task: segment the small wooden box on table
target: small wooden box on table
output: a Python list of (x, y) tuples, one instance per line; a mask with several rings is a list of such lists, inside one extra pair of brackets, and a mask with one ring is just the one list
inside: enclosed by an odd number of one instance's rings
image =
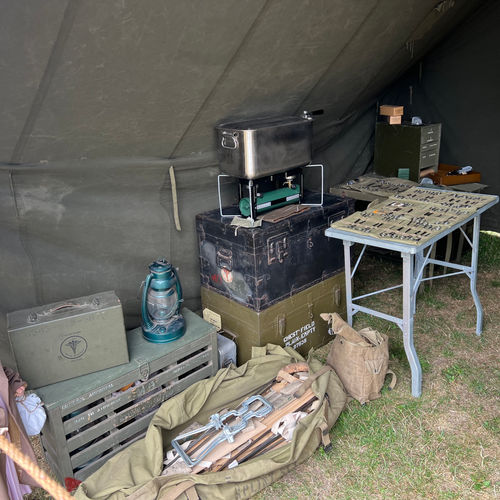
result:
[(433, 180), (434, 184), (439, 184), (441, 185), (452, 186), (473, 183), (480, 183), (481, 179), (481, 175), (480, 172), (474, 171), (470, 171), (465, 174), (450, 175), (450, 173), (461, 168), (460, 166), (441, 163), (439, 163), (437, 172), (429, 174), (429, 177)]
[(48, 418), (41, 434), (42, 442), (47, 460), (60, 481), (69, 476), (82, 480), (98, 469), (106, 461), (134, 441), (143, 437), (151, 419), (158, 408), (164, 401), (196, 382), (214, 375), (218, 368), (216, 328), (185, 308), (181, 311), (186, 321), (186, 333), (179, 339), (169, 343), (159, 344), (149, 342), (144, 339), (140, 328), (127, 332), (130, 362), (126, 364), (37, 389), (38, 394), (44, 402)]

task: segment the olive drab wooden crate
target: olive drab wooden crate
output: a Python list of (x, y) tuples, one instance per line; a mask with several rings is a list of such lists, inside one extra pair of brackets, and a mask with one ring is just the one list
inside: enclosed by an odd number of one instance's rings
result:
[(202, 307), (219, 316), (221, 328), (233, 338), (237, 345), (237, 352), (238, 364), (246, 362), (251, 356), (252, 346), (263, 346), (269, 343), (285, 346), (291, 346), (301, 354), (307, 356), (308, 351), (312, 348), (319, 347), (329, 342), (333, 338), (329, 335), (327, 323), (320, 318), (320, 314), (326, 312), (336, 312), (345, 317), (346, 310), (345, 293), (345, 272), (339, 272), (334, 276), (325, 280), (273, 305), (265, 310), (258, 312), (224, 296), (215, 291), (202, 287), (201, 292)]
[(59, 480), (70, 477), (82, 480), (98, 469), (103, 463), (125, 447), (143, 436), (154, 413), (164, 401), (196, 382), (214, 375), (218, 368), (217, 329), (186, 308), (181, 311), (186, 321), (186, 333), (180, 338), (172, 342), (163, 344), (151, 343), (144, 339), (140, 328), (126, 332), (130, 355), (130, 363), (36, 389), (44, 403), (48, 418), (41, 434), (42, 444), (48, 461)]
[(304, 211), (289, 216), (275, 223), (263, 222), (261, 227), (249, 228), (232, 226), (232, 218), (222, 218), (218, 210), (213, 210), (196, 216), (196, 220), (200, 257), (200, 273), (202, 289), (214, 291), (257, 311), (262, 311), (276, 303), (293, 295), (336, 274), (344, 269), (343, 250), (341, 242), (325, 236), (324, 231), (333, 223), (351, 214), (354, 207), (354, 199), (325, 195), (322, 207), (310, 207)]

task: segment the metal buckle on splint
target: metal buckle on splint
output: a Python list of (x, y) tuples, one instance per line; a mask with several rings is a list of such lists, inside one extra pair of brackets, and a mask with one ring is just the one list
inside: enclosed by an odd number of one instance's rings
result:
[[(248, 421), (252, 418), (258, 418), (266, 416), (273, 410), (273, 406), (266, 399), (259, 395), (254, 395), (245, 400), (237, 410), (230, 411), (222, 415), (216, 413), (211, 416), (208, 424), (195, 430), (177, 436), (171, 443), (173, 447), (188, 466), (192, 467), (199, 463), (206, 456), (221, 443), (225, 441), (232, 443), (235, 435), (247, 427)], [(181, 445), (184, 442), (192, 439), (196, 436), (201, 437), (211, 431), (220, 431), (218, 435), (203, 448), (196, 452), (196, 458), (188, 456)], [(229, 417), (239, 418), (240, 420), (236, 425), (230, 425), (224, 423)], [(249, 409), (250, 405), (257, 401), (261, 402), (262, 406), (255, 410)]]

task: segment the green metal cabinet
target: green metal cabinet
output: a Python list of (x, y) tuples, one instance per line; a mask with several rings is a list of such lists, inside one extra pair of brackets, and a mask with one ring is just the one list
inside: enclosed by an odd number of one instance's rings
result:
[(417, 126), (409, 124), (393, 125), (379, 121), (376, 125), (375, 144), (375, 155), (374, 159), (375, 173), (390, 177), (397, 177), (399, 169), (409, 169), (409, 179), (418, 182), (420, 178), (420, 170), (431, 168), (437, 171), (439, 156), (441, 133), (441, 123)]

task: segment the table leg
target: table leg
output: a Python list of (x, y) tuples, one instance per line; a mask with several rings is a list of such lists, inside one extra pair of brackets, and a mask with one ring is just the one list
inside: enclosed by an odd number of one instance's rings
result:
[[(452, 249), (453, 243), (453, 234), (449, 233), (447, 237), (445, 255), (444, 261), (449, 262), (451, 258)], [(443, 267), (443, 273), (441, 274), (446, 274), (447, 272), (448, 267)]]
[(414, 346), (413, 339), (414, 313), (415, 307), (416, 293), (413, 293), (414, 276), (413, 269), (413, 256), (408, 253), (402, 253), (403, 263), (403, 320), (402, 327), (405, 352), (410, 365), (412, 380), (412, 395), (419, 398), (421, 394), (422, 376), (421, 366)]
[(352, 298), (352, 287), (351, 264), (350, 248), (352, 244), (350, 241), (343, 240), (344, 248), (344, 254), (345, 272), (346, 294), (346, 300), (347, 320), (348, 324), (352, 326), (353, 317)]
[[(460, 263), (462, 255), (464, 240), (464, 235), (462, 231), (458, 230), (459, 234), (459, 239), (455, 258), (455, 262)], [(466, 224), (462, 226), (462, 228), (466, 233), (468, 224), (466, 222)]]
[[(424, 260), (423, 253), (423, 251), (418, 251), (415, 255), (415, 268), (417, 273), (419, 272), (418, 271), (421, 267)], [(415, 292), (415, 294), (418, 292), (423, 292), (424, 285), (422, 282), (419, 287)], [(416, 300), (415, 298), (413, 305), (413, 314), (415, 314), (416, 310)], [(422, 276), (423, 278), (423, 274), (422, 272)]]
[(482, 331), (483, 309), (476, 289), (477, 275), (477, 267), (479, 246), (480, 226), (480, 215), (474, 217), (473, 229), (472, 252), (471, 263), (470, 286), (477, 313), (476, 324), (476, 335), (480, 336)]
[[(434, 273), (434, 265), (432, 262), (428, 267), (428, 277), (432, 278)], [(431, 252), (431, 259), (435, 259), (436, 257), (436, 251), (437, 243), (436, 241), (433, 245)], [(433, 284), (433, 280), (431, 280), (427, 283), (429, 283), (429, 288), (431, 288)]]

